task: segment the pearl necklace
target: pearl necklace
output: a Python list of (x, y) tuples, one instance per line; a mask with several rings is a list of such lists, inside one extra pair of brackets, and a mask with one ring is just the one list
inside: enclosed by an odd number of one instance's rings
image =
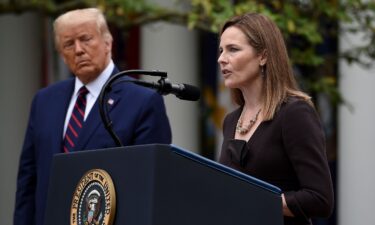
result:
[(239, 119), (236, 126), (236, 132), (242, 135), (244, 135), (248, 133), (252, 127), (256, 122), (258, 118), (259, 112), (260, 114), (261, 109), (259, 109), (254, 118), (250, 120), (248, 125), (246, 126), (242, 126), (243, 120), (242, 122), (242, 117), (245, 110), (242, 111)]

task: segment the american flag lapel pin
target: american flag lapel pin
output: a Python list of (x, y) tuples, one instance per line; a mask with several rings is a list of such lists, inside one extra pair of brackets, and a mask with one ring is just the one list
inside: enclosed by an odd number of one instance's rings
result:
[(107, 102), (109, 105), (113, 105), (114, 104), (114, 100), (111, 98), (107, 100), (109, 101)]

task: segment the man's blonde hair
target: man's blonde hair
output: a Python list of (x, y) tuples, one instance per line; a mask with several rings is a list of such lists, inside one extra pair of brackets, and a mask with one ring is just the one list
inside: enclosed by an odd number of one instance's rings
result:
[(106, 41), (110, 42), (114, 41), (108, 27), (105, 17), (101, 10), (97, 8), (86, 8), (84, 9), (78, 9), (70, 11), (67, 12), (61, 15), (55, 20), (53, 25), (55, 38), (55, 44), (57, 49), (59, 49), (60, 40), (59, 39), (59, 30), (62, 28), (60, 27), (69, 24), (80, 22), (91, 21), (95, 21), (97, 25), (97, 29), (98, 31), (103, 37)]

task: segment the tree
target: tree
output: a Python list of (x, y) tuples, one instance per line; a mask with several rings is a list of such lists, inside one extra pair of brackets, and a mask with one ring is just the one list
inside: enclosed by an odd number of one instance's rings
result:
[[(192, 29), (196, 29), (214, 32), (218, 32), (221, 24), (227, 19), (233, 15), (251, 11), (265, 14), (276, 22), (284, 34), (291, 59), (291, 63), (302, 69), (304, 76), (303, 82), (306, 89), (312, 92), (327, 93), (334, 104), (342, 100), (336, 88), (335, 66), (338, 58), (343, 58), (352, 63), (358, 63), (363, 66), (370, 66), (371, 60), (375, 58), (375, 5), (375, 1), (348, 0), (344, 1), (336, 0), (270, 0), (266, 1), (262, 0), (177, 0), (175, 8), (167, 8), (141, 0), (77, 0), (73, 1), (61, 0), (9, 0), (0, 2), (0, 13), (22, 13), (28, 11), (35, 11), (47, 16), (55, 16), (70, 9), (93, 6), (102, 8), (109, 21), (125, 31), (132, 27), (158, 21), (164, 21), (182, 25)], [(343, 34), (344, 30), (351, 33), (360, 32), (364, 34), (363, 45), (351, 48), (340, 55), (337, 50), (337, 38), (339, 34)], [(339, 25), (341, 22), (349, 25), (344, 27)], [(335, 46), (328, 46), (331, 42)], [(329, 48), (330, 52), (323, 49)]]

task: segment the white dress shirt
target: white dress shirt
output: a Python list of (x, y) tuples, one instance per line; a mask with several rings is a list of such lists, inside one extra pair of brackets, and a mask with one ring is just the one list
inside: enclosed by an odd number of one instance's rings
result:
[[(86, 102), (87, 100), (85, 111), (84, 120), (86, 120), (89, 114), (99, 95), (102, 88), (105, 83), (109, 78), (114, 68), (114, 64), (112, 60), (110, 62), (104, 71), (93, 81), (87, 84), (86, 83), (86, 87), (89, 91), (86, 97)], [(76, 76), (75, 81), (75, 86), (73, 94), (70, 101), (65, 120), (63, 136), (64, 137), (75, 103), (78, 96), (78, 92), (81, 87), (85, 85), (83, 84)]]

